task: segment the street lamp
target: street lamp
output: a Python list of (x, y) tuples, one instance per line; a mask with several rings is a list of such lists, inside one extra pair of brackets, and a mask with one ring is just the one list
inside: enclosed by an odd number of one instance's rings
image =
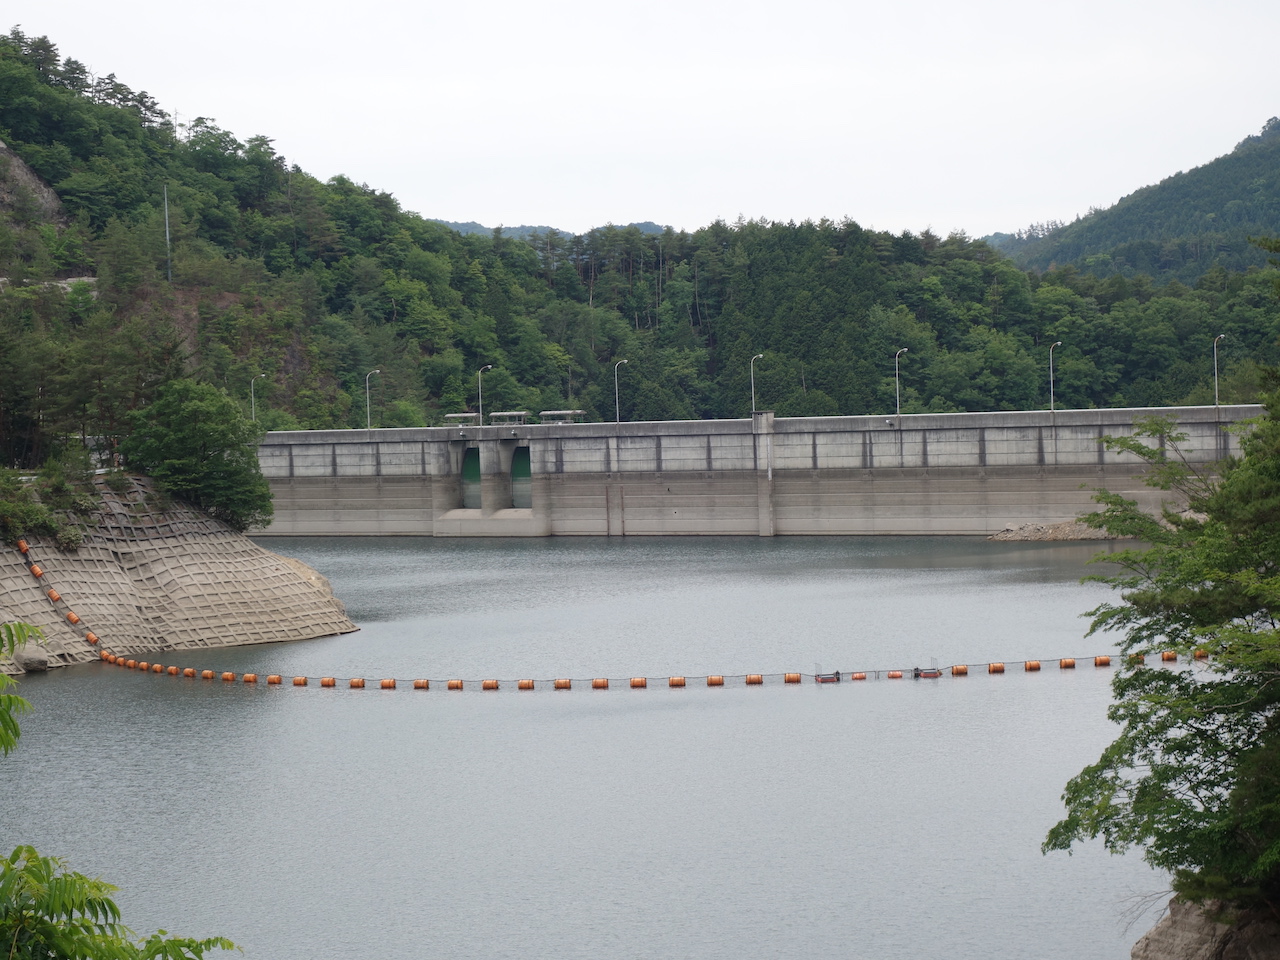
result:
[(900, 390), (899, 367), (899, 359), (902, 354), (909, 351), (905, 347), (898, 350), (895, 354), (895, 386), (896, 408), (896, 416), (900, 417)]
[(1219, 406), (1218, 360), (1218, 342), (1225, 338), (1225, 334), (1220, 334), (1213, 340), (1213, 351), (1215, 395), (1215, 407)]
[(623, 359), (616, 362), (614, 367), (615, 381), (615, 413), (616, 415), (615, 422), (620, 422), (620, 407), (618, 377), (618, 367), (622, 364), (628, 363), (628, 359)]
[(1049, 377), (1051, 408), (1051, 413), (1055, 412), (1054, 380), (1053, 361), (1053, 350), (1058, 346), (1062, 345), (1062, 341), (1057, 341), (1050, 346), (1049, 355)]
[(478, 425), (483, 426), (483, 405), (482, 382), (482, 377), (483, 373), (493, 368), (493, 364), (488, 364), (479, 369), (477, 374), (478, 386)]
[(260, 374), (251, 378), (251, 419), (256, 422), (256, 404), (255, 389), (256, 379), (262, 378), (266, 376), (266, 374)]
[(756, 360), (763, 358), (764, 354), (759, 354), (752, 357), (750, 364), (751, 386), (751, 403), (752, 415), (756, 410), (756, 399), (754, 375), (754, 364)]
[(371, 429), (370, 401), (369, 386), (369, 378), (375, 374), (380, 374), (380, 369), (376, 369), (366, 374), (366, 429)]

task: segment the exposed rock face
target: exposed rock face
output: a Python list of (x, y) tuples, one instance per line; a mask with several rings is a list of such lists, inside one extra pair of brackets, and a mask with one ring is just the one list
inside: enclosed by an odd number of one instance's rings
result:
[[(273, 554), (222, 524), (178, 503), (163, 504), (146, 483), (137, 482), (123, 493), (112, 492), (100, 481), (101, 508), (77, 552), (63, 554), (50, 542), (31, 540), (29, 556), (44, 572), (35, 578), (17, 549), (0, 544), (0, 619), (37, 624), (45, 635), (44, 645), (28, 644), (23, 654), (44, 657), (49, 667), (94, 660), (104, 648), (118, 654), (153, 654), (158, 651), (230, 646), (313, 638), (357, 630), (322, 576), (302, 563)], [(0, 659), (0, 672), (17, 673), (21, 667), (15, 660)], [(97, 647), (85, 641), (86, 630), (101, 638)], [(80, 618), (78, 625), (68, 621), (68, 613)]]
[(1198, 905), (1175, 899), (1170, 902), (1167, 915), (1135, 945), (1131, 952), (1131, 960), (1277, 960), (1280, 956), (1280, 918), (1251, 911), (1240, 914), (1232, 924), (1217, 922)]
[(25, 219), (43, 222), (62, 222), (66, 219), (59, 199), (52, 189), (23, 161), (4, 142), (0, 140), (0, 210), (17, 213)]
[(994, 541), (1068, 541), (1117, 539), (1105, 531), (1091, 527), (1079, 521), (1067, 521), (1053, 524), (1025, 524), (1015, 527), (1010, 527), (987, 538)]

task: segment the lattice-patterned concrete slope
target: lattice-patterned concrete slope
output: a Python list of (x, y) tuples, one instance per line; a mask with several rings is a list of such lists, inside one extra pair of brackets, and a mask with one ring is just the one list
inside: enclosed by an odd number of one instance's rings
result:
[[(101, 508), (87, 528), (83, 545), (74, 553), (60, 552), (52, 542), (30, 537), (27, 556), (8, 546), (0, 550), (0, 618), (37, 624), (44, 632), (50, 665), (90, 661), (98, 658), (98, 651), (83, 638), (91, 630), (114, 652), (128, 654), (306, 639), (357, 630), (323, 577), (301, 562), (273, 554), (222, 524), (176, 502), (165, 503), (146, 482), (136, 481), (126, 492), (114, 492), (99, 480)], [(0, 672), (17, 672), (14, 662), (0, 659)], [(42, 575), (33, 575), (32, 560)], [(67, 620), (73, 612), (79, 622)]]

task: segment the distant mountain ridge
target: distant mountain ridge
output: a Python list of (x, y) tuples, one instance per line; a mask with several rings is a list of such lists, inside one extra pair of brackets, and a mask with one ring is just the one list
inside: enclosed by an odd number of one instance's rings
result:
[(1175, 279), (1191, 284), (1214, 266), (1233, 272), (1266, 264), (1267, 253), (1250, 244), (1250, 237), (1280, 235), (1280, 118), (1271, 118), (1257, 135), (1246, 137), (1229, 154), (1136, 191), (1105, 210), (1095, 210), (1069, 224), (1037, 224), (1014, 233), (997, 233), (983, 239), (1026, 269), (1045, 270), (1070, 264), (1098, 276), (1148, 274), (1160, 281)]
[[(534, 234), (544, 235), (553, 232), (572, 236), (574, 232), (545, 225), (522, 225), (510, 227), (504, 225), (500, 227), (504, 236), (517, 239), (526, 239)], [(495, 228), (483, 225), (477, 222), (455, 222), (433, 218), (427, 218), (434, 222), (443, 225), (461, 234), (469, 234), (490, 236)], [(625, 227), (635, 227), (643, 234), (663, 234), (668, 227), (649, 221), (622, 225)]]

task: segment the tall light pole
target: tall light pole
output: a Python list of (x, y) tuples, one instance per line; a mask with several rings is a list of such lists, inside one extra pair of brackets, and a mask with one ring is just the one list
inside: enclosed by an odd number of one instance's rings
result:
[(1056, 347), (1062, 345), (1062, 341), (1057, 341), (1050, 346), (1049, 355), (1049, 378), (1051, 409), (1051, 413), (1055, 412), (1054, 378), (1053, 357), (1053, 352)]
[(366, 374), (366, 428), (371, 430), (371, 423), (369, 382), (369, 378), (373, 375), (381, 373), (380, 369), (376, 369)]
[(262, 378), (266, 376), (265, 374), (260, 374), (251, 378), (251, 419), (256, 422), (256, 402), (255, 389), (256, 379)]
[(620, 422), (620, 403), (619, 394), (618, 369), (620, 365), (628, 363), (628, 359), (623, 359), (616, 362), (614, 367), (615, 381), (615, 422)]
[(1221, 334), (1214, 338), (1213, 345), (1214, 379), (1215, 408), (1219, 405), (1218, 359), (1218, 342), (1225, 338), (1225, 334)]
[(751, 388), (751, 408), (753, 416), (756, 409), (756, 399), (754, 375), (754, 364), (756, 360), (763, 358), (764, 354), (758, 354), (753, 357), (750, 362)]
[(896, 408), (896, 416), (900, 417), (900, 390), (899, 367), (899, 359), (902, 354), (909, 351), (905, 347), (898, 350), (895, 354), (895, 386)]
[(482, 382), (482, 377), (483, 373), (494, 368), (491, 363), (480, 368), (477, 373), (478, 387), (478, 410), (479, 416), (478, 421), (478, 425), (483, 426), (483, 405)]

